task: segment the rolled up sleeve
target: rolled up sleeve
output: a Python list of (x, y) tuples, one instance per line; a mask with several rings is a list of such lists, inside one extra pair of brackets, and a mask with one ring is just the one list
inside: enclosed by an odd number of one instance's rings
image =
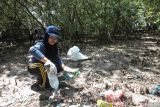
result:
[(45, 57), (44, 55), (44, 51), (42, 46), (40, 45), (36, 45), (32, 46), (29, 50), (29, 53), (34, 56), (37, 60), (40, 60)]

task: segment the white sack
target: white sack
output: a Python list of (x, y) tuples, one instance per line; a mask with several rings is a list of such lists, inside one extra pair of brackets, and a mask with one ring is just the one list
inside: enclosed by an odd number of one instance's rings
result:
[(71, 60), (75, 61), (88, 59), (88, 57), (84, 55), (80, 52), (80, 49), (76, 46), (74, 46), (70, 48), (67, 54), (67, 55), (70, 59)]

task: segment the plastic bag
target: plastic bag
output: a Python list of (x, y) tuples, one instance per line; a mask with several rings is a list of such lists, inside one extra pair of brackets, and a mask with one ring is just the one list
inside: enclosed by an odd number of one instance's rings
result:
[(56, 76), (57, 73), (57, 69), (55, 65), (56, 64), (53, 64), (49, 59), (44, 65), (47, 70), (47, 72), (48, 72), (52, 71)]
[(54, 70), (55, 69), (50, 68), (54, 66), (45, 66), (45, 68), (47, 71), (46, 70), (48, 77), (50, 86), (56, 91), (58, 90), (59, 85), (59, 81)]
[(75, 61), (88, 59), (88, 57), (84, 55), (81, 53), (80, 54), (80, 49), (76, 46), (72, 46), (74, 47), (70, 48), (67, 54), (67, 55), (71, 60)]
[(52, 75), (49, 73), (47, 73), (50, 85), (55, 91), (57, 91), (59, 86), (59, 81), (56, 75)]
[(150, 92), (151, 94), (155, 95), (160, 96), (160, 85), (158, 85), (154, 87)]
[(110, 90), (105, 91), (104, 94), (103, 92), (101, 96), (103, 96), (105, 102), (110, 103), (114, 104), (112, 105), (114, 106), (123, 107), (124, 105), (123, 99), (125, 94), (123, 90), (118, 90), (114, 91)]
[(80, 71), (78, 70), (73, 73), (68, 72), (64, 71), (63, 77), (64, 75), (65, 80), (72, 80), (80, 75)]
[(105, 101), (99, 99), (98, 101), (97, 99), (97, 105), (100, 107), (113, 107), (112, 103), (109, 103)]

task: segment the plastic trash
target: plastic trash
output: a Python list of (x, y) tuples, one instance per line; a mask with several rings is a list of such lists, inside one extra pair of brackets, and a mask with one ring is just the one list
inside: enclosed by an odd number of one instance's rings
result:
[(64, 72), (64, 76), (65, 80), (71, 80), (79, 76), (80, 75), (80, 71), (78, 70), (73, 73), (65, 71)]
[(150, 91), (150, 95), (151, 94), (155, 95), (160, 96), (160, 85), (156, 85), (158, 86), (154, 86), (156, 87), (154, 88)]
[(112, 103), (109, 103), (100, 99), (101, 100), (97, 100), (97, 105), (100, 107), (113, 107)]
[(111, 90), (109, 90), (104, 93), (104, 97), (107, 102), (113, 103), (114, 99), (114, 92)]
[(105, 91), (101, 96), (103, 97), (104, 101), (108, 102), (109, 103), (113, 104), (113, 106), (118, 106), (122, 107), (124, 105), (123, 101), (124, 95), (124, 91), (122, 90), (117, 90), (115, 91), (109, 90)]
[(45, 70), (46, 70), (49, 81), (50, 86), (56, 91), (58, 90), (59, 85), (59, 81), (56, 75), (56, 72), (52, 70), (55, 70), (53, 69), (49, 68), (53, 66), (47, 66), (49, 65), (45, 66)]
[(70, 59), (71, 60), (75, 61), (88, 59), (88, 57), (84, 55), (80, 52), (80, 49), (76, 46), (72, 46), (74, 47), (70, 48), (67, 54), (67, 55)]
[(51, 73), (47, 73), (50, 85), (55, 91), (57, 91), (59, 86), (59, 81), (56, 75), (52, 75)]
[(122, 101), (125, 95), (123, 90), (116, 90), (114, 95), (115, 95), (116, 98), (121, 100)]

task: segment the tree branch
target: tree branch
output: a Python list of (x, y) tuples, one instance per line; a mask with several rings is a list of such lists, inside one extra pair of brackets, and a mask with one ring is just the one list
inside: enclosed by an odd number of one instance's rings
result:
[(28, 14), (29, 15), (42, 27), (44, 30), (44, 28), (43, 24), (39, 21), (37, 19), (30, 11), (27, 7), (27, 6), (23, 4), (18, 0), (15, 1), (21, 5), (21, 6), (25, 8)]

